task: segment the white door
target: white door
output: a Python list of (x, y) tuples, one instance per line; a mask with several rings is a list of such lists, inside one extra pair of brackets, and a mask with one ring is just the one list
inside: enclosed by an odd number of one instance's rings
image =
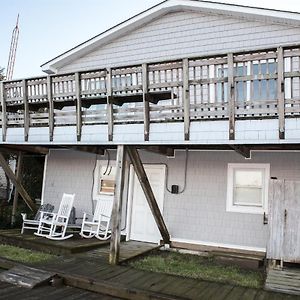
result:
[[(132, 193), (131, 195), (132, 201), (131, 216), (130, 239), (140, 241), (157, 243), (161, 240), (161, 236), (157, 226), (141, 187), (138, 179), (132, 167), (131, 169), (131, 189)], [(144, 165), (145, 170), (159, 207), (162, 214), (163, 210), (164, 191), (165, 183), (165, 165)]]

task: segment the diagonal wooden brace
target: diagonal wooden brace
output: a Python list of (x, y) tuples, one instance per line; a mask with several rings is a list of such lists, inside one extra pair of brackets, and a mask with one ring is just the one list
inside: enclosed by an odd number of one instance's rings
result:
[(9, 165), (5, 159), (2, 153), (0, 153), (0, 165), (3, 169), (6, 174), (13, 183), (16, 189), (23, 199), (29, 208), (34, 212), (36, 212), (36, 206), (34, 202), (33, 202), (31, 198), (26, 191), (23, 186), (17, 178), (11, 169)]

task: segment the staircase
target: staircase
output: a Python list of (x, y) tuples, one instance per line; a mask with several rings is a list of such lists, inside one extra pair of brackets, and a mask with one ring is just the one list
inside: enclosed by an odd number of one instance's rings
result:
[(289, 268), (283, 267), (285, 268), (268, 268), (267, 272), (267, 276), (265, 285), (265, 289), (267, 290), (285, 293), (291, 294), (300, 295), (300, 268)]

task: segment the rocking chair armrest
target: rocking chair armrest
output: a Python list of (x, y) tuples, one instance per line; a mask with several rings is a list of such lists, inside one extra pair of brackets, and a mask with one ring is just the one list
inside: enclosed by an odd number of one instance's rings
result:
[(41, 213), (40, 220), (44, 220), (55, 219), (57, 215), (56, 213), (48, 212), (46, 212), (42, 211)]
[(93, 217), (93, 215), (89, 213), (84, 212), (82, 220), (83, 219), (84, 220), (88, 219), (88, 215), (89, 216)]
[(26, 213), (21, 213), (21, 214), (23, 221), (26, 219), (27, 215)]

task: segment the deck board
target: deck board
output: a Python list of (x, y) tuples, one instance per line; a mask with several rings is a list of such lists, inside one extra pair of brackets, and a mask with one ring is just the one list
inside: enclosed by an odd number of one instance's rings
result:
[(55, 288), (50, 286), (44, 286), (33, 289), (28, 289), (1, 282), (0, 283), (0, 291), (1, 289), (0, 298), (2, 300), (16, 300), (14, 299), (31, 300), (38, 299), (53, 300), (57, 299), (72, 300), (82, 299), (89, 300), (95, 299), (108, 300), (121, 300), (120, 298), (112, 297), (89, 291), (81, 290), (77, 288), (65, 286), (59, 288)]

